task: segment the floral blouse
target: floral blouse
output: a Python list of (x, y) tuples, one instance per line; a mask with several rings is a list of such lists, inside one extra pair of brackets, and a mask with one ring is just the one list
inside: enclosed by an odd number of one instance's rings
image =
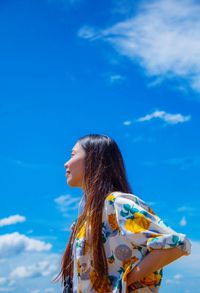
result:
[(154, 293), (158, 292), (162, 277), (162, 269), (150, 274), (139, 282), (134, 283), (135, 288), (131, 291), (127, 288), (126, 279), (127, 274), (139, 263), (148, 252), (154, 249), (166, 249), (174, 247), (178, 247), (189, 254), (190, 252), (190, 243), (185, 235), (177, 233), (163, 223), (159, 217), (155, 215), (148, 205), (135, 195), (119, 192), (113, 192), (106, 197), (104, 205), (102, 221), (102, 239), (107, 260), (108, 270), (108, 277), (102, 280), (101, 288), (96, 291), (92, 288), (95, 273), (92, 269), (89, 254), (89, 246), (86, 240), (86, 223), (80, 230), (75, 241), (73, 249), (74, 261), (73, 292), (82, 293), (96, 292), (103, 293), (125, 293), (129, 292), (142, 293)]

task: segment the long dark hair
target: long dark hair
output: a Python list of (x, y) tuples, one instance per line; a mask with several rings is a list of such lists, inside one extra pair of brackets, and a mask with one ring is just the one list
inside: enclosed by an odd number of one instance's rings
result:
[(72, 275), (73, 262), (70, 247), (84, 223), (84, 222), (87, 217), (87, 227), (90, 227), (91, 239), (90, 255), (94, 272), (96, 277), (93, 283), (93, 288), (96, 289), (100, 288), (102, 282), (102, 278), (105, 278), (108, 274), (108, 269), (101, 235), (102, 219), (102, 212), (105, 198), (110, 192), (119, 191), (127, 193), (131, 193), (131, 189), (128, 182), (123, 159), (120, 151), (115, 141), (106, 135), (91, 134), (80, 138), (78, 141), (86, 153), (84, 169), (84, 181), (85, 201), (86, 199), (84, 210), (81, 216), (79, 217), (74, 230), (71, 236), (62, 259), (61, 271), (58, 277), (63, 280), (68, 275)]

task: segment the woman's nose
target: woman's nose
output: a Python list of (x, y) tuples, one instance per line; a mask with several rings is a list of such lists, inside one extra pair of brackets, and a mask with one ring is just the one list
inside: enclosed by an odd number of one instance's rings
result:
[(66, 168), (67, 170), (68, 166), (68, 161), (64, 163), (64, 168)]

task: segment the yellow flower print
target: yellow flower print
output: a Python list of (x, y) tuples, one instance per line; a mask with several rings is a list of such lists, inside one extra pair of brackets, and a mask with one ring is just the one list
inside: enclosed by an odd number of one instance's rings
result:
[(115, 259), (113, 254), (113, 252), (111, 256), (107, 258), (109, 264), (113, 264), (115, 261)]
[(132, 269), (131, 268), (131, 264), (133, 264), (138, 261), (138, 258), (134, 256), (129, 259), (122, 262), (124, 263), (122, 264), (123, 268), (125, 271), (125, 272), (123, 276), (123, 281), (126, 281), (126, 278), (128, 274)]
[(162, 277), (160, 273), (151, 273), (151, 274), (141, 280), (141, 282), (143, 285), (150, 286), (154, 286), (159, 284), (161, 280), (161, 276)]
[(86, 235), (86, 230), (85, 225), (83, 225), (77, 234), (77, 238), (79, 239), (83, 239)]
[(125, 271), (127, 267), (131, 264), (136, 263), (134, 262), (138, 261), (138, 258), (134, 256), (129, 259), (124, 261), (123, 262), (123, 267)]
[(106, 197), (106, 199), (107, 201), (114, 202), (115, 198), (115, 197), (112, 193), (110, 194)]
[(110, 225), (113, 230), (119, 230), (119, 226), (118, 226), (115, 214), (111, 214), (109, 215), (108, 216), (108, 221)]
[(81, 270), (81, 265), (79, 260), (78, 259), (76, 263), (77, 265), (77, 270), (78, 276), (80, 276)]
[(125, 227), (127, 230), (135, 233), (139, 233), (143, 231), (148, 230), (149, 226), (150, 226), (150, 222), (143, 214), (139, 213), (134, 213), (134, 218), (132, 219), (127, 219), (125, 223)]

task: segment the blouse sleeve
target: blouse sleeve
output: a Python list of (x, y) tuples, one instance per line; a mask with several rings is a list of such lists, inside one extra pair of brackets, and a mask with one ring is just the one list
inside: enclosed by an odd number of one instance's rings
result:
[(137, 197), (133, 195), (127, 194), (123, 194), (116, 197), (113, 201), (116, 218), (119, 228), (121, 235), (126, 237), (128, 241), (137, 246), (146, 247), (150, 251), (154, 249), (166, 249), (176, 247), (180, 248), (186, 254), (190, 254), (191, 246), (190, 242), (184, 234), (178, 233), (173, 230), (169, 227), (156, 215), (153, 212), (142, 200)]

